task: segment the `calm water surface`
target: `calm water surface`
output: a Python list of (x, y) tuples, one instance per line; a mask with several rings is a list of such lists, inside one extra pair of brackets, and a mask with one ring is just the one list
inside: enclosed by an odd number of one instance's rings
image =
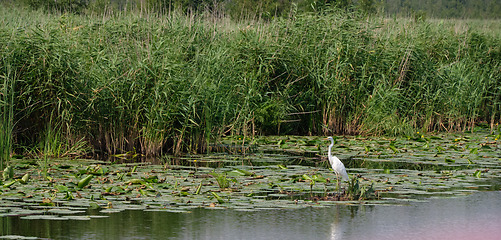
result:
[(188, 213), (153, 212), (132, 210), (109, 214), (107, 218), (92, 219), (87, 221), (25, 220), (15, 217), (0, 217), (1, 230), (0, 235), (16, 235), (55, 239), (391, 239), (501, 239), (501, 191), (494, 192), (483, 192), (455, 198), (430, 199), (426, 202), (417, 202), (401, 205), (351, 206), (340, 205), (332, 207), (285, 210), (266, 210), (251, 212), (215, 209), (214, 210), (196, 209)]

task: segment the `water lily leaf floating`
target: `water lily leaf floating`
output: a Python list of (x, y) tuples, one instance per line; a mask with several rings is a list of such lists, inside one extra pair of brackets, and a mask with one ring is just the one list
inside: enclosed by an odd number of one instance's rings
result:
[(158, 183), (159, 179), (158, 180), (158, 176), (154, 175), (153, 175), (146, 177), (142, 177), (142, 178), (145, 182), (152, 183)]
[(89, 205), (89, 209), (93, 210), (100, 209), (101, 209), (101, 206), (94, 202), (90, 202)]
[(77, 187), (79, 188), (83, 188), (88, 185), (93, 177), (93, 175), (87, 175), (87, 176), (83, 178), (78, 182)]
[(40, 239), (37, 237), (30, 237), (18, 235), (5, 235), (0, 237), (2, 239), (31, 239), (29, 240), (34, 239)]
[(66, 191), (66, 195), (65, 195), (64, 199), (69, 201), (74, 199), (74, 197), (72, 193), (68, 191)]
[(56, 184), (55, 189), (60, 192), (64, 192), (69, 191), (69, 188), (67, 186), (63, 185), (57, 185)]
[(9, 182), (4, 184), (3, 187), (5, 188), (9, 188), (14, 184), (19, 181), (15, 180), (12, 180)]
[(455, 160), (448, 158), (446, 158), (445, 161), (447, 163), (455, 163)]
[(29, 180), (30, 176), (30, 175), (31, 174), (28, 173), (24, 174), (22, 178), (18, 180), (21, 184), (27, 184)]
[(287, 169), (289, 169), (287, 167), (281, 164), (280, 164), (276, 166), (280, 169), (286, 170)]
[(12, 179), (14, 175), (14, 169), (10, 165), (6, 167), (3, 172), (3, 180), (5, 181), (9, 179)]
[(140, 179), (139, 179), (133, 178), (135, 179), (131, 179), (126, 182), (125, 183), (129, 185), (142, 185), (146, 183), (144, 180)]
[(225, 202), (222, 197), (221, 197), (216, 193), (211, 191), (210, 193), (215, 197), (219, 204), (221, 204)]
[(233, 171), (227, 172), (227, 175), (230, 176), (253, 176), (256, 174), (242, 169), (235, 168)]

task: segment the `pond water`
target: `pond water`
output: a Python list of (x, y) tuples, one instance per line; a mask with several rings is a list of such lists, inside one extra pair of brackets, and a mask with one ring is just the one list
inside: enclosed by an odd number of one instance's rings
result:
[(501, 234), (501, 191), (491, 191), (489, 192), (479, 192), (466, 196), (443, 198), (430, 198), (423, 201), (394, 205), (340, 205), (294, 209), (270, 209), (255, 211), (240, 211), (233, 209), (219, 209), (195, 208), (187, 212), (181, 213), (161, 211), (129, 210), (113, 213), (88, 212), (84, 214), (107, 216), (103, 218), (91, 218), (87, 220), (31, 220), (18, 217), (0, 217), (0, 236), (19, 236), (58, 239), (498, 239)]
[(342, 182), (339, 190), (325, 155), (325, 142), (319, 137), (302, 137), (284, 136), (259, 139), (247, 149), (231, 142), (224, 146), (229, 153), (224, 152), (176, 157), (163, 155), (157, 163), (128, 158), (121, 161), (104, 161), (88, 159), (51, 159), (44, 171), (37, 159), (18, 159), (4, 170), (3, 186), (0, 191), (0, 237), (28, 237), (50, 239), (470, 239), (499, 239), (501, 232), (501, 134), (498, 128), (495, 133), (487, 131), (462, 135), (427, 136), (423, 135), (398, 138), (339, 137), (333, 150), (344, 163), (351, 177), (350, 182)]

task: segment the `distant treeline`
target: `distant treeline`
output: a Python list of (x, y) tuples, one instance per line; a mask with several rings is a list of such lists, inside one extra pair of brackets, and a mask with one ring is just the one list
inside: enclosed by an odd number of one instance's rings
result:
[(321, 11), (328, 7), (335, 7), (361, 11), (369, 14), (380, 13), (388, 16), (409, 17), (456, 18), (482, 18), (497, 19), (501, 17), (501, 0), (373, 0), (56, 0), (23, 0), (19, 1), (7, 0), (0, 0), (0, 2), (19, 3), (35, 9), (44, 9), (54, 11), (69, 11), (75, 13), (97, 13), (133, 10), (134, 11), (166, 13), (173, 10), (194, 13), (200, 13), (208, 10), (221, 12), (230, 16), (234, 19), (250, 18), (269, 19), (276, 17), (286, 17), (298, 12), (304, 12)]
[(501, 0), (383, 0), (384, 10), (385, 13), (391, 15), (407, 16), (417, 14), (424, 14), (431, 17), (438, 18), (484, 18), (499, 19), (501, 16)]

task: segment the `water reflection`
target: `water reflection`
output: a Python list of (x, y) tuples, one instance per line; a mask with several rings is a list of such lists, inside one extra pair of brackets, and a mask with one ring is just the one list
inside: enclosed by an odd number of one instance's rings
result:
[(0, 217), (1, 235), (17, 235), (56, 239), (334, 239), (475, 239), (497, 239), (501, 234), (499, 226), (501, 219), (501, 192), (483, 192), (464, 197), (440, 199), (432, 199), (427, 202), (412, 203), (404, 205), (349, 206), (343, 205), (324, 207), (293, 209), (270, 209), (258, 211), (250, 211), (193, 209), (191, 213), (153, 212), (133, 210), (109, 214), (109, 218), (93, 219), (87, 221), (25, 220), (18, 217)]
[(368, 214), (357, 214), (351, 221), (351, 227), (358, 226), (358, 228), (351, 228), (346, 231), (347, 235), (345, 239), (363, 239), (369, 236), (372, 239), (386, 239), (390, 240), (395, 239), (499, 239), (501, 232), (501, 228), (499, 228), (501, 220), (501, 192), (485, 192), (476, 194), (466, 197), (437, 199), (433, 199), (428, 202), (415, 203), (405, 206), (378, 206)]
[(348, 221), (342, 221), (343, 217), (339, 215), (339, 211), (336, 211), (334, 218), (331, 222), (330, 237), (331, 240), (342, 239), (343, 239), (343, 233), (346, 229), (346, 222)]

